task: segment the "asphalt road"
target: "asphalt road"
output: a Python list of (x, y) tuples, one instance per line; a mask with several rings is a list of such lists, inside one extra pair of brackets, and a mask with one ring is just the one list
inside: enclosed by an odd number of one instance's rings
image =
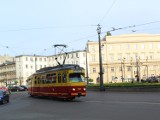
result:
[(139, 92), (110, 92), (88, 91), (86, 97), (76, 98), (75, 100), (71, 101), (65, 101), (57, 99), (45, 98), (41, 98), (29, 97), (27, 93), (25, 92), (20, 92), (12, 93), (10, 97), (10, 103), (8, 104), (0, 105), (0, 120), (159, 120), (160, 112), (160, 93), (158, 92), (143, 92), (145, 93)]

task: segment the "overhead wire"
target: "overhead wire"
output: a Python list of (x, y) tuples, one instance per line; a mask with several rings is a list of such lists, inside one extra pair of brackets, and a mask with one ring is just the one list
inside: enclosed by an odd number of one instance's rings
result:
[(99, 22), (100, 25), (101, 23), (104, 19), (109, 13), (113, 7), (117, 0), (114, 0), (113, 2), (105, 14)]
[(16, 31), (14, 32), (19, 31), (24, 31), (37, 30), (50, 29), (55, 29), (66, 28), (66, 29), (70, 28), (74, 28), (87, 27), (91, 27), (96, 25), (76, 25), (74, 26), (58, 26), (46, 27), (48, 26), (44, 27), (37, 27), (27, 28), (13, 29), (12, 29), (1, 31), (0, 32), (13, 32)]
[[(146, 25), (157, 23), (159, 23), (160, 21), (152, 21), (154, 22), (149, 22), (141, 24), (133, 25), (128, 26), (124, 27), (117, 28), (111, 27), (113, 29), (103, 32), (102, 33), (102, 34), (106, 34), (106, 32), (113, 32), (114, 31), (126, 29), (133, 28)], [(86, 36), (82, 38), (73, 40), (69, 42), (65, 43), (68, 44), (70, 44), (74, 42), (80, 41), (81, 40), (85, 40), (89, 38), (91, 38), (97, 36), (97, 34), (93, 34), (93, 35)], [(0, 44), (0, 46), (5, 48), (12, 49), (13, 47), (8, 46)], [(45, 52), (52, 49), (52, 47), (46, 49), (42, 49), (46, 51)], [(90, 26), (98, 26), (96, 25), (87, 25)], [(28, 29), (22, 29), (25, 30), (30, 30)], [(29, 49), (33, 49), (31, 48), (26, 48)], [(32, 30), (32, 29), (33, 28), (29, 29)], [(72, 28), (71, 26), (70, 28)]]

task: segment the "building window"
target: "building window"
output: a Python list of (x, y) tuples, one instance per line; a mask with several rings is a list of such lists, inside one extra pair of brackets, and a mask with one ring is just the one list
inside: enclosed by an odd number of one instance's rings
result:
[(122, 46), (121, 48), (121, 45), (118, 45), (118, 50), (121, 50)]
[(122, 54), (120, 52), (118, 55), (118, 60), (121, 60), (122, 58)]
[(112, 77), (112, 81), (114, 81), (115, 77), (113, 75)]
[(26, 57), (26, 61), (28, 61), (28, 57)]
[(119, 67), (119, 71), (122, 71), (122, 67)]
[(39, 58), (39, 61), (42, 62), (42, 58)]
[(42, 67), (42, 65), (40, 65), (40, 70)]
[(142, 49), (143, 51), (145, 49), (145, 45), (143, 43), (141, 47)]
[(92, 46), (92, 52), (95, 52), (95, 46)]
[(33, 58), (31, 56), (30, 61), (33, 61)]
[(128, 52), (126, 55), (126, 59), (129, 60), (130, 60), (130, 54)]
[(95, 62), (96, 60), (96, 59), (95, 55), (92, 55), (92, 62)]
[(131, 71), (131, 67), (129, 66), (127, 66), (127, 71)]
[(93, 68), (93, 73), (96, 73), (96, 68)]
[(145, 59), (145, 53), (141, 53), (141, 58), (144, 59)]
[(114, 72), (114, 67), (111, 67), (111, 72)]
[(150, 69), (152, 70), (156, 70), (156, 66), (151, 66)]
[(77, 54), (76, 52), (76, 57), (79, 58), (78, 52)]
[(133, 56), (134, 54), (133, 58), (136, 59), (137, 59), (138, 55), (138, 53), (134, 53)]
[(44, 58), (45, 63), (46, 62), (46, 58)]
[(78, 61), (76, 61), (77, 66), (78, 65)]
[(156, 53), (158, 54), (157, 58), (160, 59), (160, 52)]
[(134, 49), (137, 50), (138, 49), (138, 45), (136, 44), (134, 44)]
[(113, 45), (110, 45), (109, 50), (113, 50)]
[(126, 50), (130, 50), (130, 44), (127, 44), (126, 46)]
[(26, 65), (26, 70), (28, 67), (28, 65)]
[(160, 49), (160, 43), (158, 43), (158, 49)]
[(151, 42), (149, 45), (150, 50), (151, 49), (153, 49), (153, 44)]
[(160, 70), (160, 66), (158, 66), (158, 70)]
[(110, 60), (113, 61), (114, 61), (114, 54), (110, 54)]
[(154, 59), (154, 53), (150, 53), (149, 55), (149, 59)]
[(83, 57), (88, 56), (86, 54), (88, 53), (83, 53)]

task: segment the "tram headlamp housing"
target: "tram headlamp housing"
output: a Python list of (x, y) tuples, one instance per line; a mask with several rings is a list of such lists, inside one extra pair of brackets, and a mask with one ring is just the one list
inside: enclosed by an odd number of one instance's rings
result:
[(75, 88), (72, 88), (72, 91), (75, 91)]
[(86, 91), (86, 88), (83, 88), (84, 91)]

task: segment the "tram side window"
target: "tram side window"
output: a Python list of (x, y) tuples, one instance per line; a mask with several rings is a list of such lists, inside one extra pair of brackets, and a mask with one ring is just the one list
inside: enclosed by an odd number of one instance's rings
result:
[(46, 77), (47, 76), (43, 75), (41, 77), (41, 83), (44, 84), (46, 83)]
[(36, 79), (34, 82), (35, 86), (37, 83)]
[(41, 82), (39, 76), (38, 79), (38, 84), (42, 83)]
[(63, 73), (62, 78), (62, 82), (65, 83), (67, 82), (66, 73)]
[(34, 83), (36, 86), (37, 82), (37, 77), (35, 75), (34, 79)]
[(61, 83), (61, 74), (59, 72), (58, 77), (58, 83)]
[(52, 74), (47, 74), (46, 77), (46, 83), (48, 84), (52, 83)]
[(56, 73), (53, 73), (52, 76), (52, 83), (56, 83), (56, 79), (57, 79)]
[(41, 80), (42, 84), (45, 84), (45, 80), (43, 80), (45, 79)]

